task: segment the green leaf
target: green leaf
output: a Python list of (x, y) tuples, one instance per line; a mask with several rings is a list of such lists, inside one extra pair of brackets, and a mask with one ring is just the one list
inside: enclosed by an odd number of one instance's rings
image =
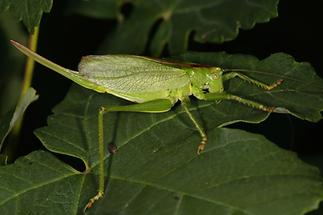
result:
[(0, 13), (5, 11), (8, 10), (14, 14), (18, 19), (23, 21), (29, 32), (33, 32), (35, 26), (39, 26), (40, 22), (43, 12), (49, 12), (51, 9), (53, 1), (51, 0), (1, 0), (0, 3)]
[(0, 167), (0, 177), (1, 181), (0, 192), (0, 213), (3, 214), (22, 214), (20, 215), (31, 214), (76, 214), (75, 208), (77, 208), (81, 185), (84, 181), (84, 175), (83, 175), (60, 161), (51, 154), (46, 152), (38, 151), (19, 159), (13, 164), (2, 167)]
[(148, 1), (143, 0), (131, 1), (133, 8), (129, 17), (119, 24), (118, 28), (113, 35), (109, 35), (102, 49), (114, 53), (142, 53), (147, 46), (149, 34), (153, 33), (152, 43), (148, 44), (150, 50), (155, 55), (159, 55), (167, 42), (171, 54), (186, 51), (190, 34), (194, 33), (194, 41), (202, 43), (211, 42), (216, 43), (220, 43), (234, 39), (237, 36), (239, 29), (251, 29), (257, 23), (267, 22), (272, 18), (277, 16), (277, 8), (278, 0), (251, 0), (247, 1), (243, 0), (225, 0), (221, 1), (207, 0), (202, 1), (188, 0), (178, 0), (176, 1), (170, 0)]
[(0, 129), (0, 151), (1, 151), (4, 141), (16, 123), (23, 115), (28, 106), (33, 102), (38, 99), (38, 95), (36, 95), (36, 91), (32, 88), (29, 88), (26, 93), (19, 101), (14, 111), (11, 111), (6, 114), (1, 120)]
[[(93, 208), (88, 210), (89, 214), (155, 214), (183, 214), (187, 215), (200, 213), (211, 214), (282, 215), (298, 215), (316, 208), (319, 201), (323, 199), (322, 179), (317, 169), (303, 163), (293, 154), (279, 148), (260, 136), (237, 130), (220, 128), (210, 131), (210, 147), (208, 151), (198, 157), (195, 152), (198, 140), (196, 136), (189, 135), (182, 138), (177, 138), (180, 142), (170, 141), (162, 141), (146, 142), (147, 138), (153, 137), (151, 132), (143, 132), (122, 146), (114, 157), (110, 172), (108, 192), (105, 199), (98, 202)], [(39, 213), (54, 214), (80, 214), (89, 197), (96, 191), (95, 175), (77, 172), (48, 153), (44, 152), (35, 152), (10, 165), (0, 168), (1, 190), (0, 201), (0, 214), (35, 214)], [(65, 123), (65, 121), (52, 121), (50, 127), (46, 129), (47, 137), (43, 140), (49, 144), (55, 139), (61, 139), (61, 148), (83, 145), (82, 149), (93, 143), (84, 141), (80, 144), (79, 139), (66, 139), (66, 136), (55, 136), (68, 128), (71, 123), (64, 127), (54, 127), (55, 124)], [(164, 121), (150, 127), (157, 132), (168, 127), (170, 122)], [(68, 116), (75, 121), (74, 116), (67, 112), (59, 114)], [(91, 139), (94, 135), (90, 132), (78, 135), (84, 135)], [(158, 138), (162, 139), (167, 133), (160, 133)], [(87, 151), (88, 157), (92, 156), (95, 152)], [(70, 128), (73, 136), (76, 127)], [(83, 125), (95, 127), (88, 122)], [(85, 129), (79, 124), (79, 129)]]

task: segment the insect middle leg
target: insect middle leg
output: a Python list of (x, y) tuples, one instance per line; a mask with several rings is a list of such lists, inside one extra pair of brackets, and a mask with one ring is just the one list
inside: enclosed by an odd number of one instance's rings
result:
[(191, 112), (190, 112), (188, 108), (189, 100), (188, 98), (182, 101), (182, 106), (184, 110), (187, 114), (190, 119), (200, 134), (201, 138), (201, 141), (198, 147), (197, 153), (198, 155), (202, 153), (204, 150), (207, 143), (207, 136), (203, 128), (194, 117)]

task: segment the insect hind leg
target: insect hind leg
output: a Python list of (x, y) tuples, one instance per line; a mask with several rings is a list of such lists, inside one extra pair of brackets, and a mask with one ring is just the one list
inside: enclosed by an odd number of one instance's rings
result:
[(104, 115), (109, 112), (133, 112), (154, 113), (158, 113), (165, 112), (171, 109), (173, 105), (173, 100), (169, 99), (156, 99), (158, 100), (147, 101), (149, 102), (140, 103), (124, 106), (114, 106), (108, 107), (104, 106), (100, 107), (98, 114), (98, 140), (99, 162), (99, 182), (98, 191), (96, 195), (90, 199), (86, 206), (84, 210), (92, 207), (96, 201), (104, 197), (105, 177), (105, 166), (104, 161), (105, 157), (104, 142)]

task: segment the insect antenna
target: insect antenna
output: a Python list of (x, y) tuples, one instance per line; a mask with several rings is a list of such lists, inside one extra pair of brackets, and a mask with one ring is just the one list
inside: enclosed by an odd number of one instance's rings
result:
[(250, 69), (246, 69), (232, 68), (228, 68), (226, 69), (222, 69), (223, 72), (259, 72), (259, 73), (264, 71)]

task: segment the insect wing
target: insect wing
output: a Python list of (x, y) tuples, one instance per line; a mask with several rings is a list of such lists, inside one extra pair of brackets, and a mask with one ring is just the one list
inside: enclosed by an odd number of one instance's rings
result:
[(189, 83), (189, 77), (183, 69), (174, 67), (174, 64), (166, 64), (155, 59), (140, 56), (128, 55), (105, 55), (101, 56), (89, 56), (83, 57), (79, 65), (79, 72), (91, 81), (100, 85), (111, 91), (125, 93), (132, 92), (130, 93), (153, 92), (167, 89), (170, 90), (182, 87)]

